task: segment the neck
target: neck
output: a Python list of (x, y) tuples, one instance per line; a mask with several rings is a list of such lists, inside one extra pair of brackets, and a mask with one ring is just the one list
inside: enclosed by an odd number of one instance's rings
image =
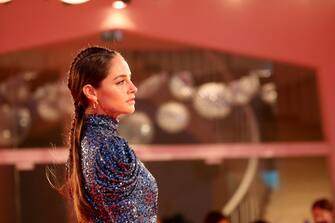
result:
[(91, 115), (102, 115), (109, 116), (117, 120), (119, 116), (119, 115), (111, 113), (106, 112), (103, 110), (98, 108), (93, 111), (92, 109), (87, 108), (85, 112), (85, 114), (86, 116)]
[(99, 102), (98, 103), (96, 108), (94, 108), (91, 106), (87, 107), (85, 111), (85, 115), (95, 115), (93, 114), (102, 115), (106, 115), (111, 117), (115, 119), (117, 119), (119, 116), (119, 114), (107, 111), (107, 110), (103, 108)]

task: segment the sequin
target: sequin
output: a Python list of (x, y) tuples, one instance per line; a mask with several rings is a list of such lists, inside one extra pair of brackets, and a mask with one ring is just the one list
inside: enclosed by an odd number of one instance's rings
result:
[(129, 147), (128, 142), (117, 134), (118, 121), (106, 115), (88, 115), (85, 119), (81, 147), (82, 156), (81, 160), (84, 177), (85, 196), (94, 209), (94, 213), (90, 222), (95, 223), (156, 223), (157, 219), (158, 201), (158, 189), (155, 179), (138, 158), (133, 150)]

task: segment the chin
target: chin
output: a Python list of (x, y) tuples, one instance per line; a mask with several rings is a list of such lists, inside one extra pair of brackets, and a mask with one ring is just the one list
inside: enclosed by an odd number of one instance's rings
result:
[(127, 114), (131, 114), (135, 112), (135, 107), (131, 108), (127, 111)]
[(129, 114), (131, 114), (135, 112), (135, 108), (131, 110)]

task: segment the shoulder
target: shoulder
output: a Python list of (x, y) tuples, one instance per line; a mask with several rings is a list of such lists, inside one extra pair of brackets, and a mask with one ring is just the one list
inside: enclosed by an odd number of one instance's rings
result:
[(111, 163), (119, 163), (124, 165), (131, 164), (135, 162), (137, 162), (137, 158), (133, 150), (129, 147), (128, 142), (124, 139), (118, 136), (108, 137), (100, 147), (99, 153), (99, 159), (101, 160), (105, 160)]
[(89, 159), (94, 159), (94, 163), (99, 167), (104, 168), (104, 167), (111, 168), (111, 167), (116, 168), (128, 169), (132, 165), (136, 164), (138, 160), (134, 151), (130, 147), (128, 143), (124, 138), (114, 135), (110, 135), (106, 136), (99, 134), (94, 135), (90, 134), (85, 134), (82, 139), (81, 143), (82, 151), (82, 155), (91, 157)]
[(133, 150), (129, 147), (127, 142), (122, 138), (118, 137), (114, 137), (107, 143), (99, 147), (99, 149), (95, 155), (95, 174), (97, 182), (100, 182), (100, 184), (106, 186), (106, 185), (110, 186), (122, 182), (121, 184), (129, 184), (135, 183), (138, 175), (141, 168), (140, 163), (135, 154)]

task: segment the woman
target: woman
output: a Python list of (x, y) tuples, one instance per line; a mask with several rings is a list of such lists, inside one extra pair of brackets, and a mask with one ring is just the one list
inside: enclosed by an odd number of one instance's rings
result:
[(135, 109), (135, 96), (137, 89), (131, 80), (131, 74), (128, 64), (118, 52), (99, 47), (89, 47), (80, 52), (74, 60), (69, 71), (68, 86), (74, 100), (75, 114), (70, 135), (70, 150), (68, 164), (67, 185), (71, 195), (76, 216), (79, 222), (87, 222), (102, 223), (111, 222), (115, 223), (136, 222), (143, 222), (147, 223), (156, 222), (158, 189), (155, 179), (136, 156), (134, 152), (128, 145), (127, 141), (117, 135), (118, 119), (120, 115), (133, 113)]

